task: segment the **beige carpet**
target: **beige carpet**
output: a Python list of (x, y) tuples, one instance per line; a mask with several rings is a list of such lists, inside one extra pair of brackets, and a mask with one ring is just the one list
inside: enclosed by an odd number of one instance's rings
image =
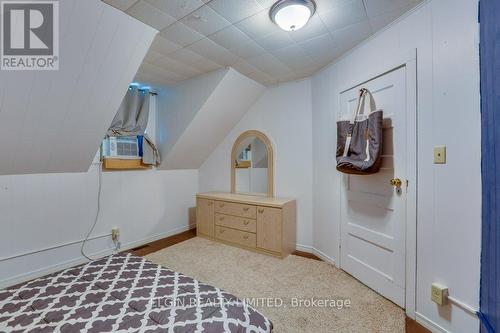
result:
[[(342, 271), (327, 263), (292, 255), (283, 260), (221, 244), (197, 237), (148, 255), (147, 259), (223, 289), (241, 298), (263, 297), (280, 298), (287, 307), (274, 307), (254, 306), (274, 323), (275, 333), (356, 332), (405, 332), (405, 316), (404, 311)], [(292, 307), (293, 298), (305, 300), (313, 298), (318, 299), (350, 300), (350, 307), (326, 307)]]

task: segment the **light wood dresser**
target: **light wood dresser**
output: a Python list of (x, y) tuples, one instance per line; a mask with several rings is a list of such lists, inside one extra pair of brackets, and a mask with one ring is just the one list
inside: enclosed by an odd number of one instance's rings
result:
[(296, 246), (296, 202), (292, 199), (285, 199), (220, 192), (209, 192), (197, 194), (197, 235), (228, 244), (251, 250), (284, 258), (295, 250)]

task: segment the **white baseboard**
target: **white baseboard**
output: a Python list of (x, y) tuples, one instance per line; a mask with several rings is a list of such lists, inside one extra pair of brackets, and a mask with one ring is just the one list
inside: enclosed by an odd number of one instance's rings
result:
[(179, 227), (171, 229), (167, 232), (158, 234), (150, 237), (145, 238), (140, 240), (127, 243), (121, 246), (120, 251), (129, 250), (158, 240), (164, 238), (168, 237), (196, 228), (196, 225), (189, 225), (187, 226)]
[[(81, 256), (67, 261), (47, 266), (43, 268), (18, 275), (0, 281), (0, 290), (18, 284), (50, 274), (72, 267), (88, 262), (89, 261), (85, 258)], [(186, 226), (170, 229), (169, 231), (131, 242), (122, 245), (119, 251), (129, 250), (146, 244), (164, 238), (195, 228), (195, 225), (190, 225)], [(89, 254), (90, 257), (95, 258), (100, 258), (111, 254), (115, 252), (113, 248), (110, 248)]]
[(296, 244), (296, 250), (308, 253), (313, 253), (313, 248), (312, 246), (308, 246), (299, 244)]
[(425, 316), (417, 312), (416, 313), (416, 321), (423, 326), (429, 330), (434, 333), (450, 333), (450, 332), (431, 320)]
[(313, 249), (313, 254), (314, 254), (324, 261), (329, 263), (332, 265), (336, 266), (335, 260), (324, 253), (314, 248)]
[(336, 266), (335, 261), (335, 260), (322, 252), (311, 246), (302, 245), (300, 244), (296, 244), (296, 250), (308, 253), (310, 253), (315, 255), (324, 261), (333, 265)]

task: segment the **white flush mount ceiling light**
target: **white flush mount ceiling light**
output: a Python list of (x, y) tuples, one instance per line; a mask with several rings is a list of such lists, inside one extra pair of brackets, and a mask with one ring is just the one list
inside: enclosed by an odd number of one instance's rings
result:
[(275, 23), (282, 29), (286, 31), (294, 31), (299, 29), (306, 25), (306, 24), (315, 11), (316, 6), (313, 0), (280, 0), (271, 7), (270, 14), (271, 20)]

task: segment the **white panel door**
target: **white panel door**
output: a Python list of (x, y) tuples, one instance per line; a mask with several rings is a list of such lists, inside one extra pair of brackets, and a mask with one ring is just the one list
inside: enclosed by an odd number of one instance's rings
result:
[[(405, 308), (405, 241), (406, 219), (406, 101), (406, 68), (402, 67), (345, 92), (340, 95), (342, 119), (348, 117), (356, 107), (359, 88), (367, 88), (372, 92), (378, 108), (383, 109), (384, 116), (382, 169), (373, 175), (343, 175), (341, 209), (341, 268), (368, 286), (400, 306)], [(390, 182), (394, 177), (402, 180), (401, 191), (397, 190)]]

